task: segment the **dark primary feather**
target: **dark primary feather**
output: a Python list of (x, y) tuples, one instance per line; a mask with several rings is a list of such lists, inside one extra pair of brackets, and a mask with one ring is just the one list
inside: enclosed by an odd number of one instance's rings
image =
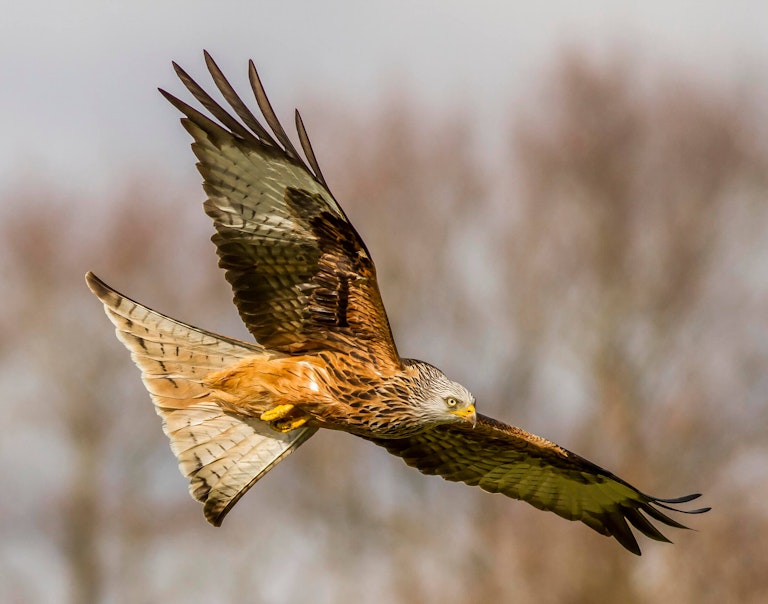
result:
[(672, 499), (661, 499), (645, 495), (620, 478), (581, 457), (546, 440), (479, 414), (475, 429), (458, 424), (444, 425), (407, 438), (372, 440), (423, 473), (439, 475), (447, 480), (461, 482), (527, 502), (540, 509), (553, 512), (567, 519), (580, 521), (602, 534), (615, 537), (627, 550), (639, 555), (640, 550), (629, 524), (650, 538), (660, 541), (669, 541), (645, 516), (674, 528), (687, 528), (661, 512), (658, 508), (691, 514), (702, 513), (710, 509), (679, 510), (666, 504), (685, 503), (697, 498), (698, 494)]
[(260, 123), (234, 90), (208, 52), (205, 50), (204, 55), (207, 66), (217, 87), (230, 105), (245, 124), (255, 133), (262, 142), (268, 143), (277, 148), (279, 147), (270, 134)]
[(258, 105), (265, 119), (277, 138), (283, 146), (287, 155), (293, 158), (299, 159), (300, 157), (279, 121), (269, 101), (254, 64), (251, 59), (249, 62), (249, 80)]
[(295, 112), (295, 122), (301, 145), (316, 177), (321, 183), (327, 187), (327, 184), (320, 168), (300, 114), (297, 108)]
[(253, 63), (249, 63), (249, 80), (259, 108), (272, 134), (260, 122), (233, 89), (211, 57), (206, 52), (206, 62), (217, 88), (239, 118), (234, 117), (177, 65), (173, 66), (184, 85), (219, 123), (162, 90), (165, 97), (186, 116), (181, 122), (194, 138), (193, 148), (208, 197), (204, 207), (214, 222), (217, 231), (213, 239), (235, 295), (234, 300), (244, 322), (260, 344), (282, 352), (303, 353), (329, 349), (343, 352), (365, 346), (372, 361), (380, 365), (399, 366), (400, 362), (378, 288), (374, 264), (365, 245), (329, 191), (299, 114), (295, 114), (300, 143), (310, 165), (306, 165), (280, 124), (268, 100)]

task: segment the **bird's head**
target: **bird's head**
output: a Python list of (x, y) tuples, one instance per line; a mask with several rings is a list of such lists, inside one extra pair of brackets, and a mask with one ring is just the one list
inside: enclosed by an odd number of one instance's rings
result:
[(431, 421), (442, 424), (462, 422), (468, 422), (474, 427), (477, 419), (475, 407), (475, 398), (464, 386), (447, 378), (440, 370), (425, 363), (426, 372), (422, 367), (421, 373), (422, 378), (426, 378), (423, 384), (421, 407), (428, 414)]

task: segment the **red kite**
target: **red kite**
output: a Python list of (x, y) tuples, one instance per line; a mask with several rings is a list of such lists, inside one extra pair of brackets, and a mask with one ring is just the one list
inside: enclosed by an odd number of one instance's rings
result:
[[(649, 497), (615, 475), (549, 441), (477, 413), (473, 394), (428, 363), (399, 357), (379, 291), (372, 257), (325, 182), (298, 111), (295, 122), (305, 161), (285, 133), (269, 103), (253, 63), (249, 62), (249, 80), (267, 130), (236, 93), (207, 52), (205, 61), (218, 89), (237, 117), (226, 110), (174, 63), (177, 75), (214, 120), (161, 89), (162, 94), (185, 115), (181, 122), (194, 140), (192, 147), (208, 198), (203, 207), (214, 223), (219, 262), (234, 290), (234, 302), (256, 343), (223, 337), (171, 319), (121, 295), (90, 273), (85, 276), (140, 370), (194, 498), (204, 503), (205, 517), (216, 526), (251, 486), (321, 427), (352, 433), (385, 448), (422, 472), (501, 493), (572, 520), (579, 520), (601, 534), (615, 537), (627, 550), (641, 554), (628, 523), (653, 540), (668, 541), (649, 519), (677, 528), (686, 528), (662, 512), (695, 499), (698, 494), (671, 499)], [(708, 511), (704, 508), (684, 512), (692, 514)]]

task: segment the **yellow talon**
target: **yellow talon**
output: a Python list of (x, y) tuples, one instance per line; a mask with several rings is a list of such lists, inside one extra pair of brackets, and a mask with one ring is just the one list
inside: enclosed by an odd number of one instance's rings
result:
[(285, 432), (289, 432), (305, 424), (308, 420), (308, 416), (304, 416), (291, 420), (279, 420), (271, 423), (271, 427), (277, 431), (285, 433)]
[(290, 404), (283, 404), (275, 406), (271, 409), (264, 412), (260, 415), (260, 420), (267, 422), (271, 422), (282, 419), (289, 415), (294, 408), (294, 405)]

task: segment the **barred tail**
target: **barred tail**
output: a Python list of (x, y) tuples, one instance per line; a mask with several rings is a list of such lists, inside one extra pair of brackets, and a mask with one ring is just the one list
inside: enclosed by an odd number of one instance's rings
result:
[(315, 433), (315, 428), (298, 429), (287, 433), (275, 432), (262, 420), (237, 416), (225, 411), (211, 399), (210, 392), (204, 381), (206, 376), (245, 358), (268, 353), (260, 346), (228, 338), (187, 325), (156, 312), (120, 294), (89, 272), (86, 276), (88, 286), (104, 305), (106, 314), (116, 327), (117, 337), (124, 343), (142, 374), (143, 381), (151, 396), (183, 475), (190, 479), (190, 494), (204, 505), (204, 514), (210, 523), (219, 527), (224, 517), (246, 491), (279, 462)]

